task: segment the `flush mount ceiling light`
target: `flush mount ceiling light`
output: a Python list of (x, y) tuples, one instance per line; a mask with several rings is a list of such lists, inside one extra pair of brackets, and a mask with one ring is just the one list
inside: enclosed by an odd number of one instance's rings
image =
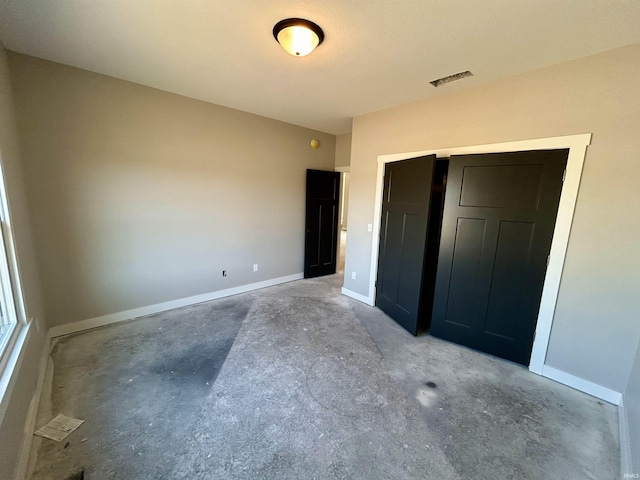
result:
[(324, 38), (324, 34), (321, 28), (316, 24), (308, 20), (296, 18), (289, 18), (278, 22), (274, 27), (273, 32), (274, 37), (286, 52), (294, 56), (305, 56), (312, 52), (315, 48), (323, 42)]

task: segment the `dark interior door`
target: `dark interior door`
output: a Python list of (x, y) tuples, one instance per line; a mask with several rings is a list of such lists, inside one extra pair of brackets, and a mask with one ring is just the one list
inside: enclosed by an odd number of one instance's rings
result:
[(435, 155), (389, 163), (385, 169), (376, 291), (376, 305), (412, 334), (417, 333), (420, 316), (421, 295), (431, 192)]
[(304, 277), (309, 278), (336, 273), (336, 259), (338, 227), (338, 211), (340, 180), (340, 173), (327, 171), (307, 170), (306, 199), (305, 251), (304, 270)]
[(450, 160), (437, 274), (431, 334), (449, 340), (526, 365), (529, 363), (548, 258), (554, 229), (568, 150), (551, 150), (477, 155), (453, 156)]

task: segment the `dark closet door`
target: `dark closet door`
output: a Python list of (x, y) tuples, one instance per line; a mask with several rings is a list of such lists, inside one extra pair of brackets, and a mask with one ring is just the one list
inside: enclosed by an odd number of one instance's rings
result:
[(435, 155), (386, 164), (384, 182), (376, 295), (376, 305), (412, 334), (417, 334), (420, 305), (429, 211)]
[(523, 364), (528, 365), (530, 357), (546, 269), (557, 212), (568, 150), (552, 150), (478, 155), (454, 156), (450, 160), (438, 265), (431, 334), (479, 350)]
[(309, 278), (336, 273), (336, 258), (338, 227), (338, 211), (340, 180), (340, 173), (327, 171), (307, 170), (305, 244), (304, 277)]

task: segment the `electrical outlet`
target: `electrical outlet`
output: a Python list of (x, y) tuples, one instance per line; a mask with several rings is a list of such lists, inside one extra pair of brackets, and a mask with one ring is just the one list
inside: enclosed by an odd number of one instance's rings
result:
[(354, 280), (356, 279), (356, 272), (352, 272), (351, 278)]
[(223, 270), (222, 273), (222, 277), (227, 277), (227, 270)]
[(258, 270), (258, 264), (253, 264), (253, 272), (257, 272)]

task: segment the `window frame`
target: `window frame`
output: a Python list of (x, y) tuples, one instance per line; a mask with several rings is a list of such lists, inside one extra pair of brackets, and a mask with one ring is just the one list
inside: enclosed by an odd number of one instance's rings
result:
[(2, 419), (5, 405), (6, 395), (10, 389), (10, 383), (27, 339), (30, 328), (25, 307), (11, 220), (5, 177), (3, 156), (0, 150), (0, 298), (2, 315), (6, 316), (8, 328), (0, 336), (0, 420)]

